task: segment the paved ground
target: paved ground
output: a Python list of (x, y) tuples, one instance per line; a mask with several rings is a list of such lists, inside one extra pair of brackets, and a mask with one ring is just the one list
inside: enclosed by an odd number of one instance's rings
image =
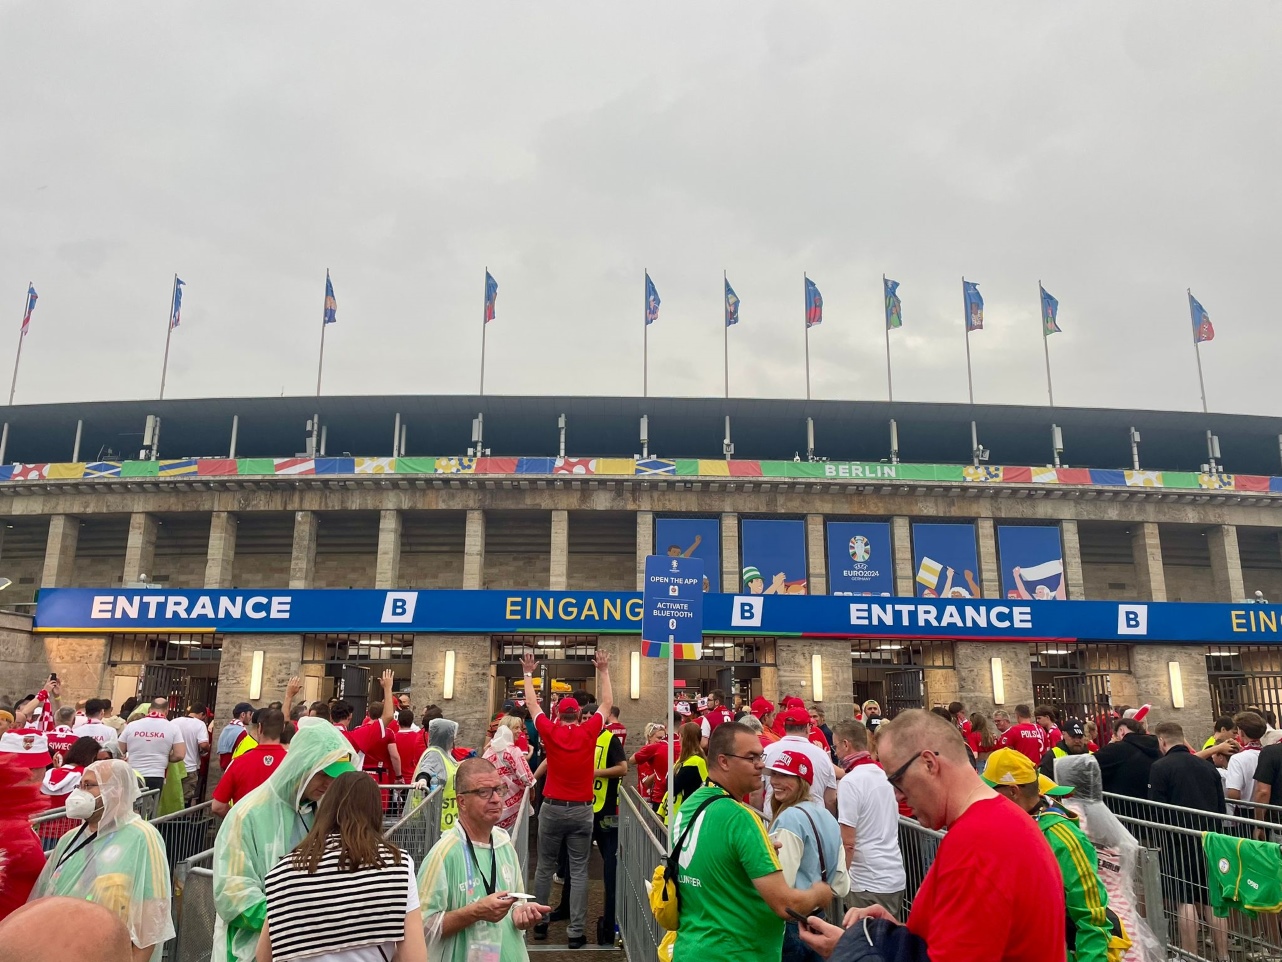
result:
[[(582, 949), (570, 950), (567, 945), (566, 922), (550, 922), (548, 938), (545, 942), (535, 941), (531, 932), (527, 939), (527, 943), (533, 962), (570, 962), (574, 959), (587, 960), (594, 962), (622, 962), (624, 955), (621, 949), (595, 945), (596, 920), (603, 912), (604, 891), (602, 879), (602, 863), (594, 845), (589, 865), (590, 886), (589, 890), (586, 933), (590, 943)], [(531, 832), (531, 845), (529, 891), (533, 889), (534, 867), (537, 861), (535, 832)], [(554, 883), (550, 902), (554, 909), (560, 904), (562, 886)], [(636, 962), (651, 962), (651, 960), (636, 960)]]

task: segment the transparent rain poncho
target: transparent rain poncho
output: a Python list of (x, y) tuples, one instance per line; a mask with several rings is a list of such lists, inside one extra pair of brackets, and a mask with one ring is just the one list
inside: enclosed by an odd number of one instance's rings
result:
[(349, 742), (330, 723), (302, 726), (289, 745), (283, 761), (265, 782), (234, 805), (221, 826), (215, 842), (213, 887), (217, 917), (215, 922), (213, 962), (254, 962), (259, 935), (266, 917), (266, 899), (263, 887), (264, 876), (282, 857), (294, 849), (312, 827), (316, 804), (301, 796), (314, 775), (335, 762), (350, 759), (353, 751)]
[(1061, 785), (1073, 787), (1074, 793), (1056, 800), (1079, 816), (1079, 826), (1096, 848), (1099, 863), (1098, 872), (1109, 898), (1109, 906), (1121, 919), (1133, 944), (1122, 957), (1125, 962), (1156, 962), (1164, 957), (1159, 944), (1151, 929), (1139, 913), (1135, 887), (1141, 845), (1102, 800), (1102, 771), (1092, 754), (1058, 756), (1054, 763), (1054, 780)]
[(171, 892), (170, 875), (164, 842), (155, 828), (140, 818), (133, 808), (139, 794), (138, 780), (127, 763), (119, 760), (102, 760), (89, 765), (85, 772), (94, 774), (98, 780), (104, 812), (95, 834), (83, 825), (65, 834), (56, 845), (31, 894), (31, 900), (47, 896), (64, 896), (99, 903), (115, 913), (127, 927), (132, 943), (138, 947), (155, 946), (151, 959), (158, 960), (163, 952), (163, 943), (175, 935), (170, 908)]

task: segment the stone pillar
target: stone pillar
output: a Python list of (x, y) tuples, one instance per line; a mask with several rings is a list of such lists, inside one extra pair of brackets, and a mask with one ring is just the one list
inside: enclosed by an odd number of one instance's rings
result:
[(463, 567), (463, 589), (480, 589), (484, 587), (486, 524), (486, 517), (484, 511), (479, 509), (469, 509), (466, 513), (466, 522)]
[(644, 577), (645, 559), (654, 553), (654, 538), (655, 534), (654, 515), (652, 511), (638, 511), (636, 521), (637, 526), (636, 537), (636, 587), (638, 591), (644, 590)]
[(721, 542), (722, 593), (741, 593), (745, 590), (741, 579), (742, 571), (740, 563), (739, 536), (739, 518), (737, 513), (722, 513), (720, 520)]
[[(1211, 734), (1213, 725), (1212, 706), (1207, 675), (1205, 646), (1148, 644), (1136, 644), (1131, 648), (1131, 667), (1136, 689), (1152, 707), (1147, 718), (1149, 732), (1162, 721), (1177, 721), (1183, 726), (1187, 740), (1198, 746)], [(1175, 709), (1173, 703), (1169, 666), (1172, 661), (1180, 664), (1184, 709)], [(1115, 693), (1113, 704), (1122, 703)]]
[[(1015, 706), (1022, 703), (1033, 707), (1034, 695), (1030, 656), (1031, 647), (1025, 642), (998, 643), (994, 642), (955, 642), (954, 647), (955, 673), (958, 699), (964, 704), (968, 712), (979, 711), (989, 716), (998, 708), (1006, 709), (1013, 719)], [(1001, 674), (1005, 691), (1001, 705), (996, 704), (993, 677), (993, 658), (1001, 659)]]
[(1000, 576), (998, 563), (994, 520), (990, 518), (979, 518), (975, 521), (978, 544), (978, 559), (980, 571), (977, 573), (983, 598), (998, 599), (1002, 597)]
[(43, 587), (66, 587), (70, 585), (74, 574), (74, 565), (80, 525), (79, 518), (67, 515), (53, 515), (50, 519), (41, 585)]
[(1138, 591), (1142, 599), (1157, 602), (1167, 602), (1167, 595), (1158, 524), (1152, 522), (1137, 522), (1132, 527), (1132, 551), (1138, 583)]
[(552, 510), (551, 515), (551, 550), (549, 568), (549, 589), (554, 590), (566, 590), (568, 586), (568, 510)]
[[(824, 708), (826, 719), (830, 725), (853, 715), (852, 691), (852, 665), (849, 642), (845, 640), (835, 641), (812, 639), (781, 639), (776, 640), (777, 698), (767, 693), (768, 698), (775, 701), (786, 695), (795, 695), (804, 699), (808, 705), (817, 704)], [(813, 658), (817, 654), (821, 662), (822, 700), (816, 700), (813, 683), (814, 669)]]
[(395, 509), (382, 509), (380, 515), (376, 563), (375, 588), (384, 589), (394, 589), (398, 587), (400, 555), (401, 551), (402, 515), (400, 511)]
[(211, 516), (204, 587), (211, 589), (227, 589), (232, 587), (233, 570), (237, 538), (238, 524), (236, 514), (224, 511), (215, 511)]
[(1060, 524), (1061, 531), (1063, 575), (1068, 600), (1085, 600), (1085, 592), (1078, 526), (1077, 520), (1063, 520)]
[(891, 532), (895, 579), (895, 595), (902, 597), (910, 597), (914, 595), (914, 579), (913, 556), (911, 537), (911, 520), (906, 517), (894, 517), (891, 521)]
[(1234, 603), (1242, 601), (1246, 596), (1236, 528), (1232, 525), (1217, 525), (1206, 531), (1208, 543), (1216, 601)]
[(807, 593), (813, 595), (822, 595), (827, 594), (825, 534), (824, 516), (810, 513), (805, 519), (808, 578)]
[[(503, 703), (495, 689), (497, 683), (488, 635), (418, 635), (414, 647), (411, 665), (411, 700), (419, 710), (432, 703), (440, 706), (447, 718), (459, 722), (458, 745), (481, 750), (492, 709)], [(445, 698), (446, 665), (448, 651), (454, 651), (454, 683), (451, 699)]]
[(142, 512), (134, 512), (130, 518), (123, 574), (123, 584), (138, 582), (144, 573), (150, 577), (154, 572), (154, 561), (158, 524), (156, 516)]
[(294, 589), (308, 589), (314, 586), (317, 543), (318, 516), (313, 511), (296, 511), (290, 567), (290, 575), (289, 588)]
[(254, 651), (264, 652), (261, 696), (252, 702), (258, 708), (274, 700), (283, 700), (290, 676), (301, 675), (302, 637), (295, 634), (229, 634), (223, 636), (215, 716), (219, 722), (212, 737), (216, 745), (219, 728), (230, 718), (232, 710), (237, 703), (249, 700)]
[[(637, 662), (639, 687), (637, 700), (631, 697), (631, 676), (632, 656), (641, 652), (641, 640), (639, 635), (602, 635), (598, 640), (598, 650), (610, 653), (610, 672), (615, 704), (620, 708), (620, 720), (629, 728), (629, 739), (635, 739), (635, 746), (639, 747), (642, 743), (638, 734), (648, 721), (666, 720), (670, 702), (664, 697), (667, 686), (667, 659), (639, 657)], [(676, 671), (679, 678), (681, 670), (679, 662)]]

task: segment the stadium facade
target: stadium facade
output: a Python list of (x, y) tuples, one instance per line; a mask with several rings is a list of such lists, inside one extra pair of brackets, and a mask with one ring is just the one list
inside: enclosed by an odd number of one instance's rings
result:
[[(1208, 732), (1214, 714), (1250, 705), (1282, 709), (1282, 659), (1272, 598), (1282, 598), (1282, 419), (1191, 413), (824, 401), (421, 396), (90, 403), (10, 407), (0, 439), (0, 574), (12, 582), (0, 598), (0, 696), (34, 692), (50, 669), (60, 674), (66, 698), (168, 694), (177, 702), (215, 703), (220, 720), (249, 692), (262, 702), (281, 697), (290, 675), (303, 675), (309, 698), (337, 694), (362, 704), (377, 673), (391, 667), (418, 707), (434, 702), (463, 724), (463, 741), (478, 745), (486, 717), (516, 690), (519, 653), (533, 646), (545, 657), (544, 686), (593, 687), (592, 652), (610, 650), (625, 724), (666, 715), (666, 663), (641, 657), (637, 600), (646, 555), (675, 553), (704, 560), (710, 614), (702, 659), (677, 663), (677, 697), (693, 698), (713, 687), (772, 698), (795, 693), (839, 716), (869, 696), (890, 710), (962, 700), (971, 710), (1049, 702), (1089, 718), (1106, 695), (1113, 704), (1151, 702), (1157, 715), (1183, 719), (1190, 733)], [(742, 618), (729, 600), (760, 595), (766, 618)], [(1142, 638), (1124, 627), (1128, 609), (1154, 606)], [(971, 420), (989, 459), (980, 462), (971, 451)], [(1063, 453), (1052, 451), (1052, 425), (1061, 429)]]

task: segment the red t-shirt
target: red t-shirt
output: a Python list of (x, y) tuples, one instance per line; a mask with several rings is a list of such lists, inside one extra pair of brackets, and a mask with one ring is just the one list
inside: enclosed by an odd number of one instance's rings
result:
[(1052, 724), (1050, 729), (1043, 729), (1046, 738), (1045, 745), (1047, 751), (1053, 748), (1062, 740), (1062, 733), (1057, 725)]
[(401, 731), (395, 734), (395, 741), (400, 758), (403, 773), (412, 774), (416, 769), (419, 761), (427, 746), (427, 733), (424, 729), (417, 731)]
[(50, 731), (47, 736), (49, 754), (53, 755), (59, 753), (65, 754), (78, 739), (78, 737), (71, 728), (59, 725)]
[(594, 752), (596, 740), (604, 728), (604, 719), (598, 711), (588, 719), (578, 724), (554, 723), (541, 711), (536, 717), (535, 722), (547, 760), (547, 775), (543, 797), (567, 801), (591, 801), (593, 797)]
[(1037, 766), (1047, 749), (1045, 739), (1047, 733), (1039, 726), (1030, 722), (1022, 722), (1012, 726), (999, 736), (998, 747), (1012, 748), (1024, 754)]
[(242, 798), (251, 791), (261, 785), (282, 762), (288, 747), (277, 744), (258, 746), (248, 750), (233, 760), (218, 782), (213, 793), (213, 798), (225, 804), (230, 804)]
[(831, 747), (827, 738), (821, 729), (816, 726), (811, 726), (808, 735), (808, 739), (810, 742), (826, 752), (831, 752)]
[[(604, 726), (604, 730), (612, 732), (618, 739), (621, 746), (625, 744), (627, 733), (626, 727), (620, 722), (610, 722)], [(526, 748), (528, 749), (528, 739)], [(517, 743), (519, 747), (519, 739)]]
[(347, 739), (356, 751), (364, 756), (363, 768), (370, 769), (382, 766), (390, 770), (392, 765), (386, 746), (395, 744), (395, 732), (379, 720), (344, 732)]
[(985, 749), (982, 746), (982, 733), (977, 731), (972, 731), (964, 736), (971, 750), (977, 757), (982, 753), (987, 753), (992, 751), (1001, 746), (1001, 736), (998, 735), (992, 747)]
[[(669, 766), (669, 744), (661, 741), (645, 745), (631, 757), (637, 768), (639, 781), (644, 779), (645, 775), (654, 774), (654, 779), (646, 793), (651, 802), (658, 803), (662, 800), (667, 790), (667, 782)], [(675, 737), (670, 740), (673, 758), (679, 757), (679, 743)]]
[(1063, 881), (1057, 862), (1032, 818), (1009, 800), (1001, 796), (973, 803), (949, 828), (940, 844), (934, 861), (913, 900), (907, 928), (926, 941), (931, 962), (1063, 962), (1065, 914)]

